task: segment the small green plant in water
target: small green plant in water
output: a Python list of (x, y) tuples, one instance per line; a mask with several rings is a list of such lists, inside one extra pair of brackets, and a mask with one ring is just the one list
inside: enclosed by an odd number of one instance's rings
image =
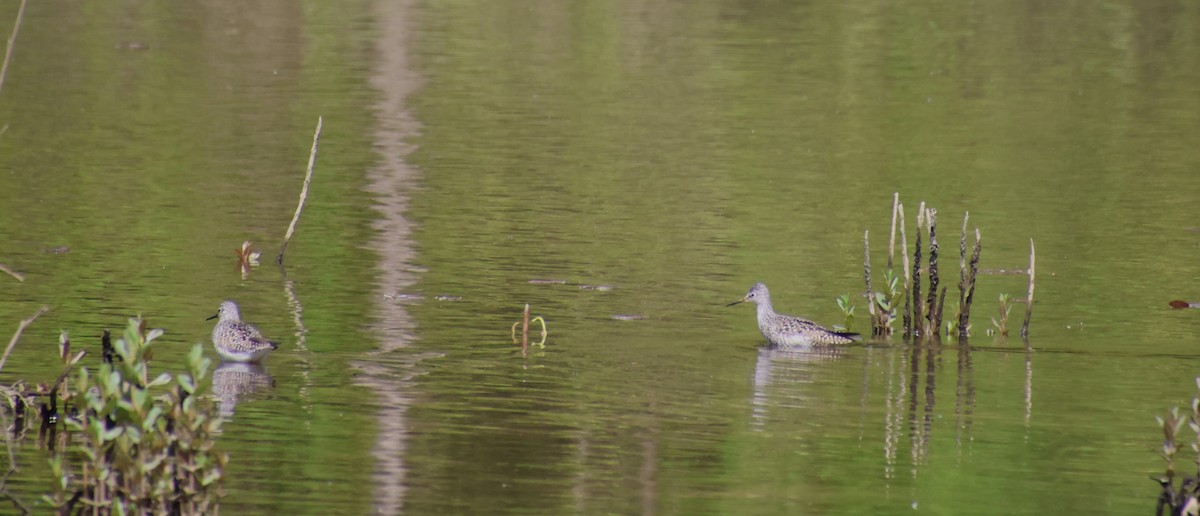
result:
[(999, 294), (999, 320), (992, 318), (992, 323), (997, 334), (1003, 336), (1008, 336), (1007, 321), (1011, 308), (1009, 295), (1006, 293)]
[(894, 324), (897, 318), (897, 308), (903, 293), (900, 287), (900, 278), (890, 270), (884, 270), (884, 290), (874, 292), (876, 312), (876, 318), (874, 324), (873, 333), (877, 335), (891, 335), (894, 330)]
[(848, 294), (844, 294), (835, 299), (844, 317), (844, 326), (840, 325), (835, 325), (833, 330), (843, 332), (849, 332), (854, 320), (855, 307)]
[[(511, 332), (514, 344), (521, 343), (523, 349), (527, 349), (529, 345), (528, 336), (529, 325), (533, 322), (539, 322), (541, 325), (541, 340), (537, 342), (532, 343), (533, 345), (544, 349), (546, 340), (548, 333), (547, 326), (544, 318), (540, 316), (530, 318), (530, 308), (529, 304), (525, 304), (522, 320), (516, 322), (512, 325)], [(522, 329), (522, 336), (519, 340), (517, 337), (517, 329), (519, 325)]]
[(62, 422), (67, 430), (68, 454), (61, 447), (54, 450), (50, 463), (54, 477), (52, 493), (43, 498), (62, 513), (90, 513), (113, 514), (141, 513), (204, 514), (216, 512), (227, 456), (214, 448), (222, 421), (209, 394), (211, 361), (203, 357), (201, 345), (194, 346), (187, 358), (188, 371), (173, 377), (167, 372), (150, 379), (149, 365), (154, 341), (163, 330), (147, 330), (144, 319), (130, 319), (123, 337), (114, 343), (112, 362), (102, 364), (94, 374), (81, 366), (64, 401), (69, 404)]

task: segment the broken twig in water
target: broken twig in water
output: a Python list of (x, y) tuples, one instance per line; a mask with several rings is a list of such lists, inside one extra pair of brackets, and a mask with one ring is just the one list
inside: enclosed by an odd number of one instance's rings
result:
[(293, 235), (307, 197), (317, 154), (319, 141), (323, 123), (323, 117), (319, 116), (315, 131), (306, 173), (297, 208), (292, 220), (286, 233), (284, 241), (279, 254), (276, 259), (276, 263), (282, 265), (284, 255), (289, 242)]
[(35, 321), (39, 317), (50, 308), (47, 306), (42, 306), (37, 312), (30, 317), (21, 321), (16, 331), (10, 340), (2, 356), (0, 356), (0, 371), (2, 371), (9, 355), (25, 329)]
[(18, 281), (22, 282), (25, 280), (23, 275), (12, 270), (6, 266), (0, 263), (0, 270), (12, 276), (18, 280)]

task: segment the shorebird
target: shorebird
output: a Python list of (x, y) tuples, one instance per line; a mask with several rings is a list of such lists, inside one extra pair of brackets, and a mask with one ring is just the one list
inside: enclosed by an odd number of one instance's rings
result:
[(220, 317), (212, 333), (212, 341), (219, 355), (226, 360), (237, 362), (257, 362), (264, 358), (267, 353), (278, 348), (278, 344), (265, 339), (257, 328), (241, 321), (238, 305), (233, 301), (224, 301), (220, 306), (217, 314), (207, 319), (211, 320)]
[(861, 340), (861, 336), (856, 333), (834, 331), (823, 327), (809, 320), (793, 316), (776, 313), (772, 306), (769, 292), (764, 283), (755, 284), (743, 298), (726, 306), (731, 306), (748, 301), (757, 303), (757, 321), (761, 334), (772, 344), (779, 347), (796, 347), (818, 345), (845, 344)]

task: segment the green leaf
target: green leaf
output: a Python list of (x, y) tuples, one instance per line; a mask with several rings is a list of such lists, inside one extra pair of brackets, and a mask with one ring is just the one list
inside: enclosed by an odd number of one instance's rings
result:
[(151, 431), (158, 419), (162, 414), (162, 408), (154, 404), (148, 412), (143, 422), (142, 427), (144, 431), (149, 432)]
[(177, 377), (178, 384), (182, 387), (184, 391), (190, 395), (195, 392), (196, 385), (191, 375), (187, 374), (182, 374)]
[(190, 370), (196, 370), (203, 356), (203, 349), (200, 344), (196, 344), (191, 349), (187, 357), (187, 364)]
[(157, 387), (168, 384), (172, 379), (172, 374), (164, 372), (157, 377), (148, 384), (147, 388)]
[(114, 372), (108, 375), (104, 380), (104, 389), (103, 394), (106, 396), (112, 396), (119, 393), (119, 388), (121, 376)]
[(114, 441), (117, 437), (121, 436), (125, 428), (121, 426), (115, 426), (113, 428), (103, 432), (103, 441)]

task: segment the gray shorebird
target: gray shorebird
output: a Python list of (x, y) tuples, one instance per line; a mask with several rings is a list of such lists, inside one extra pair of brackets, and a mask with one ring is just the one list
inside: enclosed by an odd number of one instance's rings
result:
[(743, 298), (726, 306), (731, 306), (748, 301), (757, 303), (757, 321), (761, 333), (771, 344), (781, 347), (797, 347), (817, 345), (845, 344), (861, 340), (861, 336), (856, 333), (834, 331), (802, 318), (776, 313), (773, 308), (767, 287), (761, 282), (755, 284)]
[(217, 314), (207, 319), (220, 318), (212, 331), (212, 340), (218, 354), (226, 360), (238, 362), (256, 362), (264, 358), (267, 353), (278, 348), (278, 344), (265, 339), (257, 328), (241, 321), (238, 305), (233, 301), (224, 301), (220, 306)]

